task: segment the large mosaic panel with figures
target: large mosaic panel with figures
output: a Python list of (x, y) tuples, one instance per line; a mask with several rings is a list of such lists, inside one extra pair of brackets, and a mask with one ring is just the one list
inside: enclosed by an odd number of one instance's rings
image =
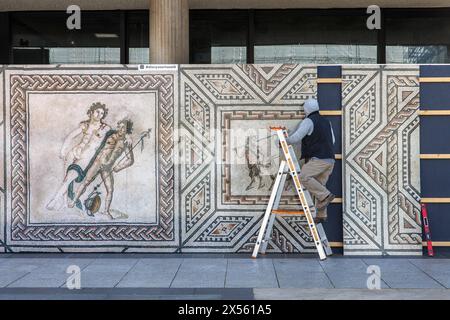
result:
[(177, 66), (169, 66), (164, 70), (140, 70), (136, 67), (113, 66), (80, 68), (64, 66), (26, 67), (7, 67), (2, 76), (4, 105), (0, 121), (3, 156), (0, 184), (2, 214), (3, 249), (9, 252), (28, 251), (49, 251), (60, 252), (83, 251), (104, 251), (127, 252), (151, 251), (176, 252), (179, 244), (179, 213), (177, 199), (174, 193), (176, 186), (174, 157), (175, 139), (174, 125), (178, 119), (178, 70)]
[[(295, 127), (304, 116), (300, 106), (308, 98), (316, 96), (316, 67), (284, 64), (286, 65), (256, 65), (182, 66), (180, 70), (180, 91), (179, 122), (180, 138), (179, 161), (180, 177), (179, 190), (181, 211), (181, 246), (184, 252), (248, 252), (252, 251), (278, 166), (280, 157), (279, 151), (270, 135), (269, 127), (275, 125), (285, 125), (290, 128)], [(277, 217), (268, 251), (273, 252), (315, 252), (303, 217)], [(298, 205), (293, 192), (287, 187), (280, 203), (287, 208)]]
[(418, 114), (419, 102), (419, 66), (349, 66), (342, 66), (343, 83), (342, 87), (343, 119), (343, 146), (344, 210), (343, 217), (344, 239), (344, 254), (349, 255), (401, 255), (422, 254), (422, 239), (420, 205), (419, 118)]
[[(2, 153), (0, 164), (0, 252), (40, 251), (63, 252), (89, 251), (124, 252), (252, 252), (281, 156), (269, 129), (272, 125), (285, 125), (291, 130), (305, 117), (301, 106), (306, 99), (317, 96), (317, 66), (291, 64), (261, 65), (203, 65), (161, 66), (140, 70), (135, 66), (8, 66), (0, 69), (0, 146)], [(342, 133), (344, 254), (348, 255), (421, 254), (419, 147), (419, 71), (417, 66), (370, 66), (344, 65), (342, 69)], [(303, 216), (277, 216), (267, 252), (316, 252)], [(280, 200), (285, 209), (300, 205), (289, 185)]]

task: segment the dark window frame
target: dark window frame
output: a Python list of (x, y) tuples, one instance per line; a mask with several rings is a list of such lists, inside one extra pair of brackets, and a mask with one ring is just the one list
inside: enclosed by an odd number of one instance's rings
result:
[(120, 14), (120, 63), (123, 64), (127, 64), (129, 61), (129, 56), (128, 35), (128, 12), (126, 11), (121, 11)]
[[(236, 11), (247, 12), (248, 16), (247, 52), (247, 63), (254, 63), (254, 53), (255, 39), (254, 37), (255, 23), (254, 19), (255, 13), (264, 11), (269, 12), (297, 12), (301, 15), (341, 16), (357, 16), (370, 17), (366, 12), (366, 8), (340, 8), (338, 9), (191, 9), (190, 12), (202, 13), (205, 14), (221, 12), (224, 14), (231, 13)], [(389, 31), (386, 26), (386, 19), (392, 18), (421, 17), (425, 16), (430, 17), (448, 17), (450, 20), (450, 7), (444, 8), (381, 8), (381, 29), (372, 31), (377, 33), (377, 64), (386, 64), (386, 35)], [(190, 45), (190, 63), (193, 63), (193, 52), (191, 42)], [(190, 22), (193, 16), (190, 13)]]
[[(255, 14), (258, 12), (296, 12), (300, 15), (316, 15), (320, 14), (322, 16), (361, 16), (359, 17), (368, 16), (365, 8), (350, 8), (348, 9), (190, 9), (190, 13), (194, 12), (197, 14), (202, 14), (206, 15), (216, 14), (219, 12), (225, 14), (231, 14), (234, 12), (247, 12), (248, 21), (247, 34), (247, 59), (246, 63), (254, 63), (255, 32)], [(191, 37), (190, 38), (190, 46), (189, 53), (190, 59), (189, 63), (194, 63), (193, 57), (194, 55)], [(191, 25), (193, 15), (189, 14), (189, 20)], [(380, 39), (380, 30), (376, 30), (377, 36)], [(378, 40), (377, 47), (377, 55), (380, 49)], [(377, 63), (381, 63), (378, 60)], [(383, 18), (383, 11), (382, 16)]]
[[(150, 54), (150, 29), (149, 31), (150, 25), (149, 10), (144, 10), (140, 9), (142, 10), (121, 10), (125, 12), (126, 12), (126, 20), (125, 24), (126, 28), (125, 32), (124, 47), (126, 51), (126, 59), (123, 60), (126, 61), (126, 64), (130, 64), (130, 49), (132, 48), (130, 35), (132, 31), (130, 31), (129, 26), (130, 21), (135, 22), (134, 18), (133, 20), (133, 15), (137, 16), (142, 14), (147, 16), (148, 20), (147, 19), (148, 24), (147, 29), (148, 33), (148, 38), (149, 46), (148, 45), (149, 53)], [(137, 62), (133, 62), (134, 65)], [(123, 62), (120, 63), (124, 64)]]
[(246, 13), (247, 24), (244, 26), (247, 30), (246, 37), (246, 51), (247, 49), (246, 58), (246, 63), (252, 63), (253, 59), (253, 49), (252, 42), (253, 44), (254, 27), (254, 23), (252, 26), (252, 23), (254, 16), (252, 16), (254, 9), (190, 9), (189, 12), (189, 59), (189, 63), (194, 63), (194, 51), (193, 49), (194, 45), (193, 43), (195, 39), (191, 36), (192, 32), (191, 28), (192, 24), (193, 18), (196, 14), (204, 14), (205, 16), (216, 15), (216, 14), (233, 15), (233, 13), (237, 13), (241, 14)]
[(11, 16), (10, 12), (0, 12), (0, 19), (2, 19), (1, 23), (0, 38), (2, 42), (2, 46), (0, 49), (0, 64), (12, 64), (12, 43), (11, 20)]
[(416, 18), (423, 18), (427, 17), (432, 18), (446, 18), (450, 19), (450, 7), (445, 7), (441, 8), (394, 8), (382, 9), (382, 29), (384, 33), (382, 40), (384, 41), (381, 48), (383, 57), (384, 58), (381, 63), (386, 64), (386, 56), (387, 48), (386, 35), (389, 31), (387, 28), (387, 19)]

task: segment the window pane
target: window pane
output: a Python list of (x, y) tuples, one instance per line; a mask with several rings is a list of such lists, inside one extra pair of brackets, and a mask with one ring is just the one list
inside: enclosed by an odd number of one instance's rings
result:
[(44, 48), (49, 51), (49, 64), (75, 64), (79, 63), (86, 64), (94, 64), (101, 63), (110, 64), (117, 63), (117, 61), (120, 61), (120, 48)]
[(306, 63), (377, 63), (377, 32), (367, 29), (366, 24), (367, 17), (364, 11), (297, 10), (262, 10), (255, 13), (255, 63), (283, 63), (287, 62)]
[(129, 12), (127, 21), (128, 25), (128, 35), (129, 57), (129, 64), (145, 64), (149, 63), (149, 11), (143, 11), (141, 12)]
[(449, 55), (450, 41), (450, 17), (428, 16), (419, 17), (415, 16), (404, 17), (398, 16), (386, 19), (386, 44), (386, 63), (450, 63)]
[(0, 44), (1, 42), (0, 51), (0, 64), (9, 64), (10, 62), (10, 46), (11, 48), (10, 39), (10, 28), (9, 13), (5, 12), (0, 12)]
[(238, 63), (246, 63), (246, 56), (247, 52), (246, 47), (211, 47), (211, 63), (215, 64)]
[(387, 63), (407, 63), (411, 64), (432, 63), (449, 63), (448, 48), (445, 46), (406, 46), (398, 45), (396, 46), (387, 46), (386, 51), (387, 49), (386, 55)]
[(16, 13), (12, 14), (12, 27), (13, 61), (17, 64), (49, 64), (70, 63), (91, 64), (120, 63), (120, 18), (118, 12), (87, 12), (81, 11), (81, 30), (69, 30), (66, 25), (66, 21), (69, 15), (64, 12), (53, 12), (47, 13), (36, 12)]
[(131, 48), (130, 46), (129, 51), (129, 64), (148, 64), (150, 60), (149, 54), (149, 48)]
[(248, 17), (247, 11), (225, 10), (215, 10), (211, 11), (197, 10), (191, 10), (190, 17), (190, 63), (246, 63), (246, 53)]

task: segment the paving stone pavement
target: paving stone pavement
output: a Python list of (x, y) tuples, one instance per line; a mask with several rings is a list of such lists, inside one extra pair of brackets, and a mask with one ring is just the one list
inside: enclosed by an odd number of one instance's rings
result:
[[(37, 297), (39, 293), (63, 291), (69, 297), (77, 294), (72, 290), (68, 290), (66, 286), (67, 279), (72, 275), (66, 272), (70, 266), (79, 266), (82, 292), (94, 297), (119, 295), (125, 297), (132, 292), (143, 292), (142, 297), (147, 293), (151, 297), (159, 297), (170, 296), (167, 290), (176, 289), (180, 297), (195, 296), (190, 290), (213, 290), (206, 293), (197, 291), (197, 297), (222, 298), (231, 292), (236, 295), (239, 290), (246, 290), (242, 297), (253, 297), (248, 290), (254, 290), (255, 296), (271, 298), (271, 293), (279, 291), (304, 294), (301, 290), (312, 289), (316, 290), (318, 295), (336, 289), (342, 290), (348, 296), (361, 290), (367, 291), (368, 278), (374, 275), (368, 271), (378, 268), (381, 277), (379, 282), (382, 292), (408, 292), (409, 296), (421, 296), (420, 290), (427, 289), (436, 294), (444, 291), (443, 298), (450, 292), (450, 258), (443, 256), (431, 259), (426, 257), (378, 258), (333, 256), (324, 261), (320, 261), (313, 255), (268, 255), (254, 260), (247, 255), (181, 254), (177, 255), (135, 254), (13, 254), (0, 256), (0, 299), (7, 299), (15, 295), (20, 294)], [(368, 297), (381, 298), (376, 294), (372, 293)]]

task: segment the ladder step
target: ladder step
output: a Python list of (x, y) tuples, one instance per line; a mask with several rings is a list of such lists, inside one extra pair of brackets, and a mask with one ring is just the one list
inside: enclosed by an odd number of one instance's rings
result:
[[(272, 210), (273, 215), (274, 214), (281, 215), (303, 215), (305, 214), (303, 210), (286, 210), (274, 209), (276, 210)], [(316, 208), (313, 206), (309, 206), (310, 210), (312, 210)]]

